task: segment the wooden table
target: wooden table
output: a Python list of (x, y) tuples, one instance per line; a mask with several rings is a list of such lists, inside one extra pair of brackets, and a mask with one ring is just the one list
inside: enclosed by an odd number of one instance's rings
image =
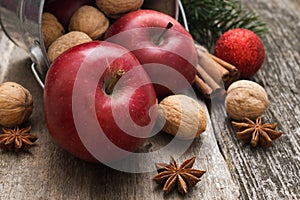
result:
[[(213, 104), (208, 110), (208, 125), (207, 130), (190, 148), (180, 159), (181, 161), (192, 155), (198, 156), (194, 167), (207, 170), (200, 183), (187, 194), (184, 198), (197, 199), (277, 199), (300, 199), (300, 97), (300, 0), (254, 0), (250, 1), (242, 0), (243, 5), (257, 11), (268, 24), (270, 33), (264, 42), (267, 56), (263, 67), (253, 79), (266, 89), (271, 103), (269, 108), (263, 117), (266, 121), (278, 123), (278, 129), (284, 132), (283, 136), (274, 142), (271, 148), (252, 148), (238, 140), (226, 114), (223, 103)], [(43, 113), (43, 91), (35, 80), (30, 70), (31, 61), (23, 50), (17, 47), (0, 32), (0, 81), (15, 81), (28, 88), (33, 95), (34, 101), (34, 109), (30, 122), (32, 126), (32, 133), (39, 137), (37, 144), (29, 153), (0, 153), (0, 199), (160, 199), (179, 199), (184, 197), (175, 192), (166, 196), (152, 179), (156, 172), (134, 174), (117, 171), (100, 164), (93, 164), (84, 162), (70, 155), (55, 144), (47, 131)], [(147, 141), (143, 147), (147, 152), (150, 142), (153, 149), (159, 141)]]

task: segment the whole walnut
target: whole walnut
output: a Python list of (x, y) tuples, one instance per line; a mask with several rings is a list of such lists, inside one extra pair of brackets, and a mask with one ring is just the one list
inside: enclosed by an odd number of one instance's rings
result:
[(225, 101), (226, 111), (229, 116), (233, 119), (239, 121), (243, 120), (246, 117), (254, 120), (265, 112), (269, 105), (269, 101), (266, 92), (264, 88), (258, 84), (252, 81), (245, 80), (237, 81), (230, 85), (227, 91), (227, 95)]
[(99, 38), (105, 33), (109, 26), (109, 21), (107, 17), (100, 11), (97, 8), (90, 6), (85, 5), (85, 6), (80, 7), (72, 16), (70, 20), (69, 29), (69, 31), (80, 31), (86, 33), (88, 36), (94, 40)]
[(33, 103), (32, 96), (28, 90), (22, 86), (17, 83), (13, 82), (5, 82), (0, 84), (0, 125), (6, 127), (13, 127), (21, 124), (27, 120), (30, 116), (32, 113), (33, 107)]
[(193, 139), (197, 137), (206, 130), (206, 116), (203, 108), (197, 101), (192, 98), (185, 95), (170, 95), (162, 100), (159, 104), (158, 113), (158, 120), (157, 122), (158, 126), (163, 126), (162, 130), (167, 133), (172, 135), (179, 139), (185, 140), (189, 140)]
[(62, 36), (57, 39), (49, 46), (48, 51), (48, 55), (49, 59), (51, 62), (61, 54), (65, 51), (72, 47), (83, 43), (92, 41), (92, 39), (86, 34), (82, 32), (76, 31), (72, 31)]
[(123, 15), (129, 12), (137, 10), (141, 7), (144, 1), (145, 0), (96, 0), (96, 4), (101, 11), (105, 13), (108, 17), (113, 18), (118, 18)]
[(42, 14), (42, 32), (44, 44), (46, 49), (51, 45), (54, 41), (65, 33), (65, 31), (63, 27), (59, 22), (55, 16), (53, 14), (45, 12), (45, 13)]

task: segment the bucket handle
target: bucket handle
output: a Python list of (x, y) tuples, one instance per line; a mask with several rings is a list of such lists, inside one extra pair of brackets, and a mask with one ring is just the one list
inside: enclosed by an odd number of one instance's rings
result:
[(189, 31), (188, 23), (187, 20), (185, 12), (185, 10), (181, 1), (182, 0), (178, 0), (179, 11), (180, 11), (183, 21), (183, 24), (186, 30)]
[(34, 76), (38, 83), (42, 88), (43, 90), (44, 88), (44, 84), (39, 75), (36, 68), (37, 68), (37, 65), (34, 61), (31, 65), (31, 69)]

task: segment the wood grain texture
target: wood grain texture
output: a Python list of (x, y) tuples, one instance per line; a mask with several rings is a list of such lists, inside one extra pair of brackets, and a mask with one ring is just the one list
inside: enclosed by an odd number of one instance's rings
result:
[[(30, 70), (31, 61), (22, 49), (17, 47), (5, 37), (1, 30), (0, 35), (0, 82), (7, 81), (16, 81), (30, 90), (34, 99), (34, 110), (29, 122), (32, 126), (32, 133), (39, 137), (36, 146), (31, 149), (29, 153), (0, 153), (0, 199), (122, 199), (216, 199), (223, 199), (227, 200), (236, 199), (300, 199), (299, 187), (300, 165), (300, 110), (299, 106), (300, 100), (300, 44), (300, 4), (298, 0), (254, 0), (250, 1), (242, 0), (243, 4), (249, 8), (255, 10), (268, 24), (270, 33), (264, 42), (267, 54), (264, 66), (253, 79), (266, 88), (271, 103), (270, 107), (263, 117), (265, 121), (278, 123), (278, 128), (284, 132), (283, 136), (275, 141), (271, 148), (252, 148), (237, 139), (228, 119), (222, 102), (213, 102), (207, 105), (206, 110), (208, 121), (207, 131), (201, 135), (181, 157), (179, 162), (193, 155), (197, 156), (195, 168), (207, 170), (203, 177), (201, 182), (184, 197), (175, 192), (168, 195), (163, 194), (162, 189), (152, 179), (156, 172), (138, 174), (121, 172), (99, 164), (86, 163), (70, 155), (55, 144), (47, 130), (43, 112), (43, 91), (35, 80)], [(162, 135), (147, 140), (139, 152), (150, 152), (160, 148), (172, 140), (171, 136)], [(162, 162), (168, 162), (167, 156), (162, 156)]]
[(268, 1), (260, 0), (248, 1), (244, 0), (243, 3), (250, 9), (254, 10), (267, 22), (270, 32), (264, 42), (267, 54), (265, 62), (263, 67), (253, 79), (263, 86), (267, 91), (270, 102), (270, 107), (262, 118), (267, 122), (278, 122), (278, 128), (284, 132), (283, 136), (274, 142), (272, 148), (253, 148), (238, 141), (230, 125), (230, 122), (225, 113), (224, 105), (217, 105), (212, 108), (212, 119), (215, 132), (221, 150), (225, 158), (230, 164), (233, 177), (239, 183), (241, 199), (299, 199), (300, 195), (299, 191), (300, 185), (299, 179), (300, 175), (300, 159), (299, 148), (300, 136), (299, 132), (300, 122), (299, 123), (300, 113), (299, 106), (300, 98), (299, 94), (300, 90), (299, 74), (300, 68), (300, 48), (300, 24), (299, 1), (284, 1), (276, 0)]
[[(6, 59), (10, 61), (1, 82), (8, 81), (14, 81), (19, 83), (30, 90), (33, 96), (34, 102), (34, 111), (30, 121), (32, 128), (32, 133), (37, 135), (39, 138), (35, 147), (30, 150), (30, 153), (21, 153), (17, 154), (7, 153), (0, 153), (0, 188), (4, 191), (0, 195), (1, 199), (42, 199), (46, 198), (53, 199), (158, 199), (164, 198), (169, 199), (180, 198), (176, 192), (166, 196), (163, 193), (161, 187), (156, 184), (151, 178), (155, 176), (156, 172), (151, 172), (143, 174), (133, 174), (121, 172), (107, 167), (101, 164), (93, 164), (84, 162), (70, 155), (55, 144), (47, 131), (43, 113), (43, 92), (31, 74), (30, 67), (31, 62), (27, 57), (23, 50), (14, 47)], [(187, 196), (194, 199), (209, 199), (213, 197), (216, 199), (223, 197), (227, 199), (236, 199), (238, 195), (238, 189), (231, 177), (230, 171), (219, 150), (217, 144), (213, 131), (210, 120), (208, 120), (207, 130), (192, 144), (192, 148), (188, 149), (180, 160), (181, 161), (194, 155), (198, 155), (194, 167), (197, 168), (207, 170), (207, 175)], [(160, 135), (153, 139), (149, 139), (138, 151), (145, 152), (149, 152), (161, 148), (172, 140), (172, 136)], [(161, 162), (169, 162), (170, 156), (161, 156)], [(203, 101), (199, 102), (205, 107)], [(4, 41), (4, 35), (0, 35)], [(207, 108), (206, 112), (209, 117)]]

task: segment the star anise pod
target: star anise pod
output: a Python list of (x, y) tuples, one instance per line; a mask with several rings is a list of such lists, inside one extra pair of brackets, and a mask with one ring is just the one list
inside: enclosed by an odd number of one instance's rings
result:
[(188, 188), (190, 188), (194, 186), (201, 180), (200, 178), (206, 171), (202, 170), (192, 169), (196, 157), (195, 156), (190, 158), (185, 161), (179, 166), (178, 165), (176, 161), (175, 161), (173, 157), (170, 163), (171, 164), (161, 163), (156, 163), (156, 165), (158, 173), (153, 179), (155, 181), (159, 184), (164, 184), (163, 189), (164, 192), (168, 193), (173, 190), (176, 184), (177, 184), (178, 190), (181, 194), (186, 194), (188, 190)]
[(34, 143), (37, 139), (37, 136), (33, 135), (34, 134), (29, 134), (31, 128), (30, 126), (25, 128), (19, 129), (19, 127), (15, 127), (14, 129), (5, 128), (1, 129), (3, 130), (3, 134), (0, 135), (0, 148), (4, 151), (18, 152), (19, 151), (27, 151), (30, 147), (34, 145)]
[(243, 122), (232, 122), (233, 127), (236, 131), (237, 133), (237, 137), (247, 143), (250, 143), (254, 147), (256, 147), (259, 143), (259, 145), (264, 147), (269, 146), (272, 144), (272, 140), (276, 139), (282, 135), (282, 132), (278, 131), (275, 131), (277, 125), (276, 123), (272, 124), (267, 123), (263, 124), (262, 123), (261, 117), (258, 117), (255, 121), (255, 122), (246, 117)]

